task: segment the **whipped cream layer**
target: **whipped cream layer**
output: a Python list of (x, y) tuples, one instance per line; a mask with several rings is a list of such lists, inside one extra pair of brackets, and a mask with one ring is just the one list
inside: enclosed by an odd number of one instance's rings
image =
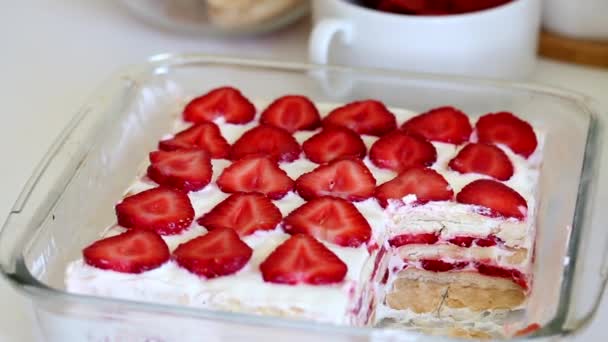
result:
[[(330, 244), (325, 245), (349, 266), (346, 278), (341, 284), (329, 286), (300, 285), (296, 286), (283, 285), (264, 282), (258, 269), (260, 263), (279, 245), (290, 236), (277, 229), (272, 231), (259, 231), (242, 239), (255, 251), (246, 266), (234, 275), (209, 279), (202, 279), (177, 265), (173, 260), (156, 269), (138, 274), (130, 274), (111, 271), (102, 271), (86, 264), (81, 260), (71, 263), (67, 272), (66, 283), (68, 290), (81, 293), (137, 300), (243, 312), (272, 313), (287, 316), (294, 316), (339, 324), (350, 324), (349, 316), (345, 314), (357, 289), (364, 266), (370, 256), (364, 246), (357, 248), (345, 248)], [(204, 234), (204, 227), (191, 227), (188, 231), (178, 236), (170, 236), (171, 250), (176, 245), (198, 235)], [(110, 233), (119, 233), (122, 228), (113, 228)]]
[(470, 246), (472, 247), (462, 247), (451, 244), (444, 244), (428, 245), (412, 244), (396, 248), (395, 257), (405, 261), (419, 260), (423, 259), (432, 260), (443, 260), (451, 262), (455, 262), (477, 260), (483, 260), (487, 261), (491, 260), (491, 264), (509, 269), (518, 269), (524, 272), (528, 272), (529, 254), (527, 250), (513, 249), (508, 249), (496, 246), (488, 247)]
[[(404, 233), (434, 232), (444, 237), (468, 235), (484, 237), (494, 233), (505, 245), (529, 248), (533, 247), (536, 187), (542, 142), (535, 154), (526, 160), (512, 153), (508, 148), (502, 147), (513, 162), (515, 174), (506, 184), (521, 194), (528, 202), (528, 215), (526, 220), (520, 222), (487, 217), (479, 214), (479, 208), (450, 201), (429, 203), (421, 206), (411, 205), (413, 197), (407, 196), (401, 201), (394, 201), (384, 210), (374, 198), (353, 203), (372, 227), (372, 237), (367, 246), (348, 248), (321, 241), (349, 266), (345, 281), (339, 284), (318, 286), (306, 285), (291, 286), (264, 282), (258, 265), (280, 244), (288, 237), (278, 225), (273, 231), (258, 232), (243, 239), (254, 251), (250, 262), (236, 274), (210, 279), (198, 277), (170, 261), (156, 269), (138, 274), (127, 274), (95, 268), (84, 263), (82, 259), (71, 263), (66, 272), (66, 286), (68, 291), (96, 295), (224, 310), (295, 317), (339, 324), (363, 325), (373, 323), (373, 313), (382, 300), (384, 286), (379, 284), (386, 265), (404, 261), (398, 253), (385, 253), (377, 258), (378, 250), (389, 248), (386, 242), (389, 237)], [(195, 219), (208, 212), (230, 195), (221, 191), (215, 183), (216, 179), (231, 162), (227, 160), (212, 160), (213, 174), (212, 182), (202, 190), (188, 193), (195, 212)], [(464, 175), (448, 169), (447, 164), (462, 147), (434, 142), (438, 158), (432, 167), (444, 176), (456, 193), (469, 182), (487, 176), (475, 174)], [(180, 244), (207, 232), (195, 220), (189, 228), (176, 235), (163, 237), (172, 251)], [(280, 167), (293, 179), (315, 168), (319, 165), (302, 156), (291, 163), (279, 163)], [(243, 126), (216, 121), (224, 138), (232, 145), (244, 132), (258, 125), (257, 119)], [(296, 192), (290, 192), (282, 199), (273, 201), (284, 217), (305, 202)], [(364, 162), (376, 179), (377, 186), (392, 179), (398, 174), (392, 171), (378, 168), (366, 157)], [(142, 173), (125, 194), (130, 195), (158, 186)], [(391, 109), (400, 124), (417, 113), (399, 109)], [(176, 113), (173, 134), (192, 125), (183, 121), (180, 113)], [(294, 134), (295, 139), (301, 144), (321, 129), (313, 131), (301, 131)], [(106, 237), (123, 232), (125, 228), (114, 226), (106, 229), (102, 236)], [(317, 106), (322, 116), (339, 105), (322, 104)], [(361, 136), (368, 150), (378, 138), (370, 136)], [(259, 110), (265, 108), (269, 101), (254, 103)], [(419, 246), (415, 254), (431, 253)], [(490, 257), (498, 256), (502, 251), (491, 252)], [(148, 164), (147, 160), (142, 166), (143, 171)], [(172, 138), (171, 134), (161, 139)]]

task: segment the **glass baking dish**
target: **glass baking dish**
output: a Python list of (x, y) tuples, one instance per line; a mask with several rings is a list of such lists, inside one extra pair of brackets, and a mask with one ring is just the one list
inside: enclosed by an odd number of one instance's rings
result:
[(154, 57), (141, 65), (130, 67), (110, 78), (72, 120), (44, 158), (16, 202), (0, 234), (0, 261), (3, 275), (32, 300), (41, 336), (50, 341), (85, 340), (170, 341), (246, 339), (252, 341), (284, 340), (373, 341), (435, 341), (439, 338), (404, 330), (344, 327), (310, 322), (71, 294), (64, 291), (63, 275), (67, 263), (78, 258), (82, 247), (97, 239), (103, 228), (115, 222), (113, 206), (136, 175), (148, 153), (170, 126), (179, 99), (188, 98), (220, 85), (234, 85), (251, 99), (271, 99), (287, 93), (301, 93), (319, 102), (345, 102), (362, 98), (376, 98), (392, 106), (419, 111), (445, 104), (455, 105), (474, 116), (497, 110), (513, 111), (547, 133), (541, 183), (535, 278), (528, 310), (513, 327), (536, 323), (542, 326), (531, 337), (547, 340), (576, 331), (592, 318), (600, 301), (606, 280), (604, 256), (608, 231), (592, 223), (601, 132), (599, 117), (585, 97), (541, 86), (366, 69), (246, 60), (198, 55), (164, 55)]

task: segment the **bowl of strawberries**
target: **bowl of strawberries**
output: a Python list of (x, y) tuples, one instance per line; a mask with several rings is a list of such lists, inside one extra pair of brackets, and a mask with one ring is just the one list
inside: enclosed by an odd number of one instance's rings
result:
[(508, 79), (522, 79), (530, 74), (536, 63), (536, 53), (541, 15), (541, 0), (361, 0), (357, 1), (339, 0), (313, 0), (313, 18), (314, 24), (309, 43), (310, 61), (321, 64), (334, 64), (393, 69), (430, 73), (450, 74)]
[(387, 12), (410, 15), (449, 15), (469, 13), (494, 8), (514, 1), (512, 0), (363, 0), (361, 3), (367, 7)]

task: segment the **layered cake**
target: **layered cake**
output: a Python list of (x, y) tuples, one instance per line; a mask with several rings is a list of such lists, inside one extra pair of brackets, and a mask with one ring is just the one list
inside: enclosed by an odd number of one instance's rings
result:
[(237, 89), (222, 86), (190, 101), (176, 117), (174, 130), (160, 139), (157, 150), (150, 153), (149, 162), (116, 206), (116, 224), (100, 230), (101, 239), (84, 248), (81, 259), (71, 262), (66, 271), (66, 287), (71, 292), (222, 310), (289, 317), (356, 326), (445, 327), (480, 337), (496, 333), (485, 322), (499, 322), (499, 316), (524, 308), (531, 289), (539, 172), (544, 134), (510, 112), (495, 112), (474, 118), (453, 107), (439, 107), (421, 114), (386, 106), (377, 100), (362, 100), (343, 105), (315, 104), (304, 96), (287, 95), (270, 102), (251, 102)]

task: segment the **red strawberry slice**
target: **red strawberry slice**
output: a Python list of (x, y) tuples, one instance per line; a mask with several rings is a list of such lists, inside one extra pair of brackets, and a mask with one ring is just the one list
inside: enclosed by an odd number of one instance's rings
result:
[(514, 190), (507, 186), (499, 182), (491, 180), (481, 179), (472, 182), (465, 186), (457, 195), (457, 201), (461, 203), (481, 206), (489, 209), (480, 212), (482, 214), (493, 217), (511, 217), (521, 220), (525, 218), (527, 211), (527, 204), (524, 198)]
[(457, 246), (461, 247), (470, 248), (476, 238), (471, 236), (456, 236), (456, 237), (449, 239), (448, 242)]
[(541, 325), (537, 323), (533, 323), (517, 331), (514, 335), (515, 337), (519, 337), (528, 335), (533, 333), (541, 328)]
[(418, 15), (444, 15), (451, 14), (447, 7), (448, 3), (446, 1), (428, 0), (379, 0), (377, 5), (375, 8), (381, 11), (403, 14)]
[(423, 138), (427, 140), (456, 144), (460, 144), (468, 140), (472, 132), (472, 128), (468, 118), (462, 111), (452, 107), (440, 107), (418, 115), (406, 121), (400, 128), (410, 135), (415, 135)]
[(514, 171), (512, 163), (506, 154), (499, 148), (494, 145), (479, 143), (472, 143), (465, 146), (448, 164), (450, 168), (460, 173), (473, 173), (484, 174), (503, 181), (510, 179)]
[(260, 119), (260, 123), (270, 125), (281, 128), (290, 133), (300, 130), (311, 130), (320, 126), (321, 121), (319, 113), (313, 102), (304, 96), (292, 95), (287, 95), (276, 100), (272, 103), (263, 111)]
[(452, 13), (466, 13), (483, 10), (503, 5), (513, 0), (486, 0), (482, 1), (478, 0), (451, 0), (451, 9)]
[(250, 155), (266, 155), (280, 161), (291, 162), (299, 157), (301, 150), (299, 145), (292, 135), (283, 129), (267, 125), (260, 125), (244, 133), (233, 145), (231, 151), (231, 159), (237, 160)]
[(303, 234), (297, 234), (292, 236), (280, 245), (260, 264), (260, 268), (264, 281), (274, 283), (294, 285), (303, 283), (313, 285), (322, 285), (342, 282), (346, 275), (347, 271), (347, 265), (334, 254), (334, 253), (313, 237)]
[(475, 244), (480, 247), (491, 247), (496, 245), (499, 243), (503, 243), (503, 241), (499, 238), (494, 235), (490, 235), (486, 238), (479, 238), (475, 240)]
[(387, 252), (387, 250), (383, 245), (379, 250), (374, 260), (374, 263), (371, 278), (375, 278), (378, 273), (380, 269), (380, 262), (386, 259), (384, 257)]
[(515, 269), (509, 269), (498, 266), (482, 263), (476, 263), (475, 265), (479, 273), (485, 275), (494, 277), (509, 278), (515, 283), (524, 289), (528, 288), (527, 280), (525, 275), (519, 271)]
[(375, 179), (367, 167), (358, 159), (343, 159), (319, 166), (311, 172), (301, 175), (296, 181), (296, 190), (301, 197), (307, 200), (317, 197), (330, 196), (342, 198), (352, 201), (361, 201), (373, 196), (376, 183)]
[(222, 172), (217, 181), (217, 185), (222, 191), (227, 193), (242, 192), (255, 192), (263, 194), (272, 199), (279, 199), (285, 196), (286, 193), (292, 190), (294, 186), (294, 182), (277, 164), (277, 163), (268, 157), (260, 156), (250, 156), (234, 162)]
[(378, 10), (396, 13), (408, 14), (412, 14), (422, 12), (428, 9), (427, 0), (380, 0), (376, 6)]
[(513, 0), (444, 0), (442, 1), (434, 0), (368, 0), (365, 1), (367, 5), (378, 10), (404, 14), (429, 15), (452, 14), (472, 12), (500, 6)]
[(106, 238), (95, 242), (84, 249), (83, 254), (84, 261), (89, 265), (102, 269), (125, 273), (138, 273), (157, 268), (168, 260), (170, 256), (169, 248), (163, 239), (156, 233), (152, 231), (142, 230), (129, 230), (121, 234)]
[(278, 208), (273, 204), (271, 200), (261, 194), (255, 193), (237, 193), (232, 195), (218, 204), (210, 211), (196, 221), (209, 230), (214, 230), (224, 228), (229, 228), (235, 230), (242, 237), (252, 234), (259, 230), (273, 230), (280, 223), (282, 216)]
[(387, 269), (384, 274), (380, 282), (381, 282), (381, 284), (385, 285), (387, 284), (390, 273), (388, 269)]
[(167, 151), (182, 149), (202, 149), (206, 151), (210, 154), (211, 158), (224, 159), (229, 157), (230, 150), (230, 146), (226, 140), (222, 135), (217, 125), (212, 122), (205, 122), (193, 126), (176, 134), (173, 138), (159, 142), (159, 149)]
[(219, 228), (181, 244), (177, 247), (173, 253), (173, 258), (180, 266), (197, 275), (208, 278), (214, 278), (229, 275), (235, 273), (244, 267), (251, 258), (253, 251), (247, 244), (242, 241), (234, 230), (227, 228)]
[(461, 269), (467, 266), (469, 263), (465, 261), (459, 262), (449, 262), (437, 259), (421, 259), (420, 262), (422, 268), (428, 271), (437, 272), (447, 272), (456, 269)]
[(212, 166), (207, 152), (200, 150), (176, 150), (174, 151), (156, 151), (150, 153), (151, 164), (148, 168), (147, 173), (148, 177), (160, 185), (171, 187), (184, 191), (196, 191), (202, 189), (211, 181), (212, 173)]
[(183, 117), (185, 121), (197, 123), (212, 121), (218, 118), (223, 117), (226, 122), (236, 124), (242, 124), (251, 121), (254, 117), (256, 110), (253, 104), (236, 89), (231, 87), (220, 87), (194, 99), (187, 104), (183, 112)]
[(480, 247), (489, 247), (494, 246), (501, 240), (494, 235), (490, 235), (485, 238), (480, 238), (469, 236), (457, 236), (448, 240), (449, 243), (462, 247), (467, 247), (465, 248), (471, 247), (473, 243)]
[(326, 128), (321, 131), (304, 142), (302, 146), (304, 152), (307, 158), (316, 163), (322, 164), (346, 157), (364, 158), (366, 153), (366, 147), (360, 136), (351, 130), (344, 127), (335, 126)]
[(376, 189), (375, 196), (383, 207), (388, 206), (388, 200), (399, 200), (408, 195), (416, 195), (416, 204), (423, 204), (432, 201), (447, 201), (453, 199), (453, 191), (444, 177), (432, 169), (426, 168), (412, 168), (401, 173), (392, 180), (381, 185)]
[(401, 131), (395, 131), (382, 137), (373, 144), (370, 150), (370, 159), (377, 167), (388, 169), (398, 172), (403, 171), (412, 167), (429, 166), (433, 164), (436, 160), (437, 156), (436, 150), (432, 144), (420, 138), (408, 135)]
[(118, 221), (118, 224), (126, 228), (134, 228), (154, 231), (159, 234), (164, 235), (178, 234), (192, 223), (194, 216), (194, 212), (190, 200), (186, 194), (180, 191), (165, 187), (156, 187), (125, 198), (115, 207)]
[(398, 247), (411, 244), (424, 244), (431, 245), (436, 243), (439, 239), (439, 235), (436, 233), (422, 233), (418, 234), (403, 234), (392, 237), (389, 241), (389, 245), (393, 247)]
[(363, 134), (379, 136), (386, 134), (396, 128), (396, 120), (394, 114), (389, 111), (382, 102), (375, 100), (364, 100), (350, 103), (331, 111), (323, 120), (323, 127), (336, 126), (341, 126), (349, 128), (359, 134)]
[(294, 234), (301, 233), (311, 235), (318, 239), (340, 245), (346, 247), (357, 247), (369, 241), (371, 234), (371, 227), (363, 216), (352, 203), (340, 198), (326, 197), (322, 197), (313, 199), (291, 212), (285, 219), (283, 225), (284, 230), (290, 234)]
[(476, 126), (477, 134), (479, 142), (494, 144), (503, 144), (509, 147), (515, 153), (527, 158), (534, 152), (537, 146), (537, 138), (531, 125), (525, 121), (508, 112), (501, 112), (497, 113), (484, 115), (477, 121)]

